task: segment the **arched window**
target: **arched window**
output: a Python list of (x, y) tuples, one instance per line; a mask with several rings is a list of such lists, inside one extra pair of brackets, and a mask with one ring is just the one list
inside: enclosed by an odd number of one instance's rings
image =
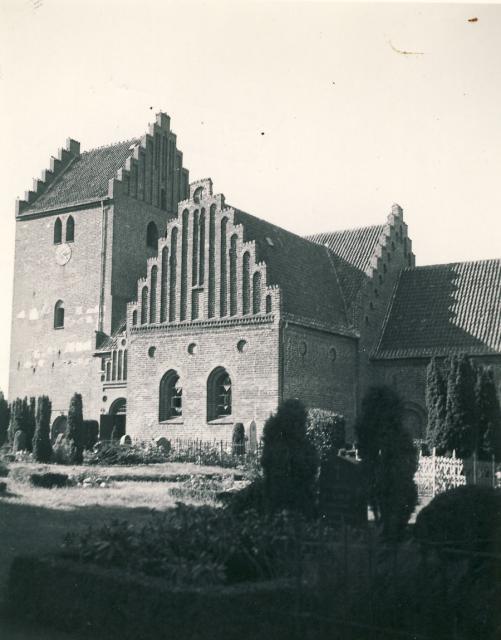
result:
[(231, 415), (232, 411), (232, 388), (231, 379), (226, 370), (222, 367), (218, 367), (209, 375), (207, 386), (207, 417), (209, 421), (222, 417)]
[(141, 293), (141, 324), (147, 324), (148, 318), (148, 287), (144, 286)]
[(156, 252), (158, 247), (158, 230), (155, 222), (151, 221), (147, 226), (146, 239), (146, 244), (148, 248)]
[(137, 310), (134, 310), (132, 314), (132, 323), (133, 325), (137, 325)]
[(58, 217), (55, 222), (54, 225), (54, 244), (58, 244), (62, 242), (62, 223), (60, 218)]
[(272, 304), (271, 295), (267, 295), (265, 300), (266, 310), (266, 314), (271, 313), (272, 309)]
[(54, 312), (54, 329), (64, 328), (64, 305), (63, 301), (59, 300), (55, 303)]
[(73, 217), (70, 215), (67, 220), (66, 225), (66, 242), (73, 242), (74, 240), (74, 231), (75, 225)]
[(261, 273), (258, 271), (253, 274), (253, 314), (261, 313)]
[(175, 370), (169, 370), (162, 378), (160, 382), (159, 393), (159, 421), (164, 421), (173, 418), (178, 417), (182, 415), (182, 389), (179, 376)]

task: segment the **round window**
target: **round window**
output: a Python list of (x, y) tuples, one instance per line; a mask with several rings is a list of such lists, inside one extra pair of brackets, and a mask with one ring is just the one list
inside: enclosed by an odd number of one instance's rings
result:
[(126, 346), (126, 339), (122, 339), (121, 341), (121, 345), (124, 346)]
[(198, 345), (195, 343), (190, 343), (187, 348), (188, 352), (190, 355), (194, 355), (197, 353), (198, 349)]
[(238, 341), (237, 344), (237, 350), (241, 353), (242, 353), (247, 350), (247, 341), (242, 339), (243, 340)]
[(105, 402), (106, 402), (108, 398), (107, 397), (105, 394), (102, 398), (102, 401)]
[(148, 348), (148, 355), (150, 358), (154, 358), (155, 356), (156, 351), (156, 347), (152, 346)]

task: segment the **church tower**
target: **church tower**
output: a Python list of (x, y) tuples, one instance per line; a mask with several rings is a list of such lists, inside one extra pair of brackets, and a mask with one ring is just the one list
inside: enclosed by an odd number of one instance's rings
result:
[(135, 297), (137, 279), (145, 275), (146, 259), (156, 255), (158, 238), (165, 230), (167, 222), (177, 210), (177, 203), (188, 196), (188, 172), (183, 168), (181, 152), (177, 149), (176, 136), (170, 129), (170, 118), (161, 112), (145, 136), (80, 153), (80, 143), (71, 139), (50, 162), (50, 166), (16, 205), (16, 234), (9, 397), (47, 394), (52, 399), (53, 417), (66, 413), (72, 393), (82, 393), (85, 417), (97, 419), (101, 402), (99, 380), (101, 359), (95, 357), (96, 351), (120, 326), (125, 317), (127, 303)]

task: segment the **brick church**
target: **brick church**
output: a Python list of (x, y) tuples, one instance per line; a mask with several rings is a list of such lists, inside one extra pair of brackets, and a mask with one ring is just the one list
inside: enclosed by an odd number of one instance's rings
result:
[(402, 209), (396, 204), (380, 225), (301, 237), (226, 203), (209, 178), (191, 183), (167, 115), (161, 112), (143, 137), (83, 152), (72, 138), (16, 206), (16, 238), (9, 398), (47, 394), (52, 400), (54, 433), (62, 429), (72, 393), (82, 393), (85, 419), (119, 420), (131, 437), (230, 438), (234, 422), (243, 422), (248, 434), (259, 437), (265, 420), (284, 398), (299, 398), (309, 407), (325, 408), (344, 414), (351, 428), (365, 390), (378, 381), (392, 385), (404, 399), (406, 426), (419, 438), (426, 428), (425, 373), (430, 357), (463, 352), (495, 366), (498, 383), (501, 378), (501, 260), (495, 260), (417, 267)]

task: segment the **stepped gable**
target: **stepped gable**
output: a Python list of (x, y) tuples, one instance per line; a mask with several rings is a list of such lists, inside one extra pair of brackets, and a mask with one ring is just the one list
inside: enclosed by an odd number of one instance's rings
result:
[(183, 167), (182, 154), (177, 147), (177, 138), (170, 128), (170, 117), (161, 111), (156, 116), (156, 122), (149, 125), (148, 132), (144, 136), (104, 146), (81, 153), (79, 142), (68, 138), (65, 149), (60, 149), (57, 158), (51, 157), (50, 168), (42, 173), (42, 178), (33, 180), (33, 189), (25, 193), (24, 199), (18, 199), (16, 205), (16, 215), (38, 212), (91, 202), (120, 193), (146, 202), (172, 213), (176, 211), (178, 202), (188, 196), (188, 172)]
[(245, 212), (235, 209), (235, 223), (243, 225), (245, 241), (254, 240), (256, 247), (257, 259), (267, 264), (268, 282), (279, 286), (282, 294), (282, 309), (284, 313), (313, 320), (340, 328), (347, 328), (348, 324), (344, 300), (340, 287), (335, 267), (329, 252), (326, 248)]
[(428, 266), (406, 269), (401, 273), (374, 357), (380, 359), (444, 356), (461, 352), (481, 355), (501, 353), (501, 260), (484, 260), (480, 261)]
[(23, 212), (27, 210), (31, 211), (51, 209), (71, 204), (94, 200), (108, 195), (108, 181), (112, 179), (131, 153), (131, 149), (140, 142), (138, 138), (124, 141), (90, 150), (75, 157), (67, 166), (37, 198)]

